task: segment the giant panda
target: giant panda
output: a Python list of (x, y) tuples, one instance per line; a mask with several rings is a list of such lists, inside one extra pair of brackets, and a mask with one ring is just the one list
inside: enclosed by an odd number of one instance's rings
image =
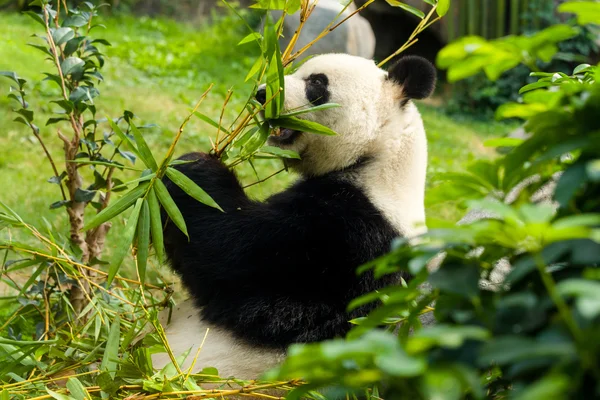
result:
[[(370, 311), (369, 305), (349, 314), (346, 307), (353, 298), (399, 281), (399, 275), (390, 275), (378, 280), (369, 272), (358, 276), (356, 268), (388, 252), (396, 237), (414, 237), (425, 231), (424, 191), (427, 160), (426, 134), (420, 114), (411, 100), (427, 98), (435, 87), (436, 69), (423, 58), (412, 56), (402, 58), (386, 72), (371, 60), (344, 54), (326, 54), (309, 59), (292, 74), (285, 77), (285, 111), (332, 102), (341, 106), (303, 114), (299, 117), (323, 124), (338, 133), (333, 137), (285, 129), (269, 138), (269, 145), (296, 151), (302, 159), (286, 161), (301, 177), (294, 185), (260, 203), (248, 198), (234, 173), (218, 159), (206, 153), (189, 153), (180, 158), (191, 162), (179, 164), (177, 168), (210, 194), (225, 212), (198, 203), (165, 177), (166, 186), (185, 219), (190, 240), (172, 223), (166, 222), (164, 241), (169, 264), (181, 277), (192, 298), (179, 306), (165, 334), (176, 357), (191, 348), (183, 367), (190, 367), (199, 346), (203, 344), (195, 367), (196, 371), (208, 366), (216, 367), (222, 377), (233, 376), (244, 379), (253, 379), (282, 360), (289, 344), (320, 341), (344, 336), (350, 328), (349, 320)], [(165, 352), (153, 356), (154, 367), (160, 367), (171, 361)], [(265, 103), (265, 91), (263, 86), (256, 95), (258, 102)]]

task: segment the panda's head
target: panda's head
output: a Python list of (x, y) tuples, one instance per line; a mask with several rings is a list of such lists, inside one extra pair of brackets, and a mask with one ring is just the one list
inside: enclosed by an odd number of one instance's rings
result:
[[(336, 137), (283, 129), (279, 136), (269, 137), (269, 144), (298, 152), (302, 158), (289, 163), (291, 167), (306, 175), (319, 175), (349, 167), (363, 158), (376, 157), (387, 139), (416, 120), (422, 125), (419, 114), (411, 103), (410, 99), (423, 99), (430, 95), (435, 85), (436, 71), (431, 63), (420, 57), (411, 56), (403, 57), (387, 71), (378, 68), (372, 60), (344, 54), (326, 54), (309, 59), (294, 73), (285, 77), (285, 94), (284, 111), (290, 111), (327, 103), (338, 103), (339, 107), (301, 114), (299, 118), (317, 122), (337, 132)], [(264, 101), (264, 88), (257, 95), (257, 99)]]

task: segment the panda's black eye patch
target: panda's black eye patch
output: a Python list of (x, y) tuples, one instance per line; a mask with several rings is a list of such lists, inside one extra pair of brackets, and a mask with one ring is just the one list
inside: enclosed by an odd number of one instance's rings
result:
[(316, 74), (312, 74), (305, 79), (306, 84), (305, 88), (306, 96), (310, 103), (314, 105), (321, 105), (329, 102), (330, 94), (328, 90), (328, 78), (325, 74), (320, 73)]

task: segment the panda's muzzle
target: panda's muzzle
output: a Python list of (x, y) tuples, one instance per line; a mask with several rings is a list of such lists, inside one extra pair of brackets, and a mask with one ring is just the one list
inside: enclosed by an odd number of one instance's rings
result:
[(273, 134), (269, 136), (269, 142), (273, 144), (286, 145), (292, 144), (300, 135), (303, 132), (287, 128), (281, 128), (277, 130)]

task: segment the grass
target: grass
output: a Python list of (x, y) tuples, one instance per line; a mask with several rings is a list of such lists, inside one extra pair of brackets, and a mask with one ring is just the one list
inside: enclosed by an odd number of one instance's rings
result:
[[(121, 115), (122, 110), (131, 110), (139, 119), (139, 124), (154, 123), (159, 126), (146, 132), (147, 141), (158, 155), (165, 152), (180, 124), (202, 92), (214, 81), (215, 87), (201, 107), (202, 113), (217, 118), (227, 91), (231, 88), (235, 91), (224, 119), (232, 120), (250, 93), (253, 84), (244, 82), (244, 76), (259, 54), (252, 44), (238, 47), (237, 42), (247, 34), (247, 28), (234, 17), (227, 17), (212, 24), (198, 27), (171, 21), (121, 16), (103, 19), (106, 30), (92, 31), (96, 37), (106, 38), (113, 45), (106, 48), (107, 64), (103, 72), (106, 81), (99, 86), (101, 94), (96, 103), (99, 117)], [(0, 132), (0, 185), (3, 189), (0, 199), (14, 209), (27, 221), (39, 227), (44, 218), (57, 227), (67, 227), (64, 209), (50, 210), (49, 205), (59, 199), (58, 187), (46, 181), (53, 173), (35, 138), (24, 126), (13, 122), (12, 105), (7, 96), (10, 81), (0, 79), (0, 119), (3, 123)], [(61, 144), (56, 135), (57, 127), (68, 132), (68, 125), (42, 126), (53, 110), (46, 105), (58, 95), (53, 83), (41, 80), (41, 72), (52, 70), (52, 66), (37, 49), (25, 45), (35, 41), (31, 34), (40, 33), (40, 27), (25, 16), (0, 13), (0, 70), (14, 71), (29, 81), (30, 101), (32, 109), (36, 110), (36, 123), (42, 128), (41, 135), (56, 160), (61, 158)], [(504, 135), (512, 126), (495, 122), (484, 122), (467, 119), (456, 120), (449, 117), (440, 109), (419, 103), (429, 139), (429, 177), (442, 171), (463, 169), (472, 159), (493, 155), (482, 143), (486, 138)], [(209, 138), (215, 135), (214, 129), (197, 119), (192, 119), (179, 145), (177, 153), (199, 150), (206, 151), (210, 148)], [(251, 187), (248, 193), (253, 197), (261, 199), (288, 186), (294, 179), (293, 174), (280, 174), (275, 178)], [(430, 218), (456, 221), (460, 215), (453, 205), (440, 205), (427, 210)], [(265, 177), (280, 168), (280, 161), (264, 161), (256, 164), (258, 177)], [(107, 240), (107, 254), (114, 247), (124, 226), (121, 221), (114, 224)], [(236, 170), (244, 184), (256, 181), (256, 174), (245, 164)], [(130, 172), (119, 178), (135, 177)]]

